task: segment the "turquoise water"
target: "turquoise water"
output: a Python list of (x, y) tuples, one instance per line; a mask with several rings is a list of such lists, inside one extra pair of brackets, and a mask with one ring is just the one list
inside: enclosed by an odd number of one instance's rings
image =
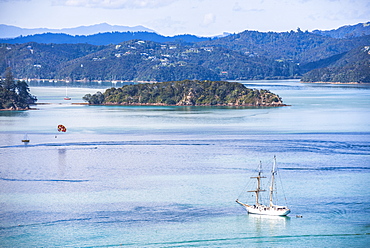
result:
[[(0, 112), (0, 247), (201, 247), (368, 247), (370, 243), (370, 110), (370, 86), (347, 85), (305, 84), (292, 81), (243, 81), (248, 87), (268, 89), (280, 95), (288, 106), (279, 108), (250, 108), (93, 106), (73, 105), (69, 102), (82, 102), (81, 97), (87, 93), (95, 93), (98, 89), (68, 88), (72, 101), (64, 101), (65, 88), (32, 87), (31, 91), (41, 102), (53, 104), (37, 106), (38, 110), (14, 112)], [(240, 195), (261, 160), (267, 171), (274, 155), (277, 159), (283, 190), (279, 198), (285, 198), (292, 212), (288, 217), (267, 217), (246, 214), (246, 210), (235, 203), (236, 197), (247, 201), (251, 195)], [(57, 133), (58, 123), (67, 126), (67, 133)], [(25, 146), (21, 141), (26, 132), (31, 142)]]

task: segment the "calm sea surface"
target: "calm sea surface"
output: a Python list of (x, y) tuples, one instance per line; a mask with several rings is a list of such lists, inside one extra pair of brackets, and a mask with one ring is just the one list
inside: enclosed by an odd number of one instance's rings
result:
[[(280, 95), (289, 106), (274, 108), (87, 106), (70, 104), (82, 101), (82, 95), (100, 90), (88, 88), (68, 88), (72, 101), (64, 101), (65, 88), (49, 87), (31, 87), (31, 93), (37, 96), (40, 103), (52, 103), (37, 106), (38, 110), (11, 112), (0, 111), (0, 247), (271, 247), (370, 247), (370, 86), (349, 85), (303, 84), (297, 81), (242, 81), (247, 87), (268, 89)], [(290, 217), (267, 217), (247, 214), (245, 209), (235, 203), (235, 198), (245, 201), (252, 199), (250, 193), (243, 194), (250, 177), (254, 175), (260, 160), (267, 172), (276, 154), (279, 170), (279, 198), (291, 208)], [(57, 124), (66, 125), (67, 133), (58, 133)], [(26, 145), (21, 142), (26, 133), (31, 141)]]

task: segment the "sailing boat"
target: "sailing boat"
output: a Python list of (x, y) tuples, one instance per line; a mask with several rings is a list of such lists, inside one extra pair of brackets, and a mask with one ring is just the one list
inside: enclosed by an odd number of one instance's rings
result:
[(30, 139), (29, 139), (27, 134), (25, 134), (23, 140), (22, 138), (22, 142), (26, 143), (25, 144), (30, 142)]
[(66, 97), (64, 97), (64, 100), (71, 100), (71, 98), (69, 96), (68, 98), (67, 87), (66, 85)]
[(250, 178), (257, 179), (257, 185), (256, 189), (247, 192), (255, 192), (255, 204), (253, 205), (246, 204), (241, 202), (237, 199), (236, 202), (241, 205), (245, 207), (248, 213), (254, 214), (265, 215), (282, 216), (286, 216), (290, 213), (290, 209), (286, 206), (278, 206), (273, 203), (273, 193), (274, 193), (275, 177), (277, 173), (276, 164), (276, 156), (274, 156), (274, 160), (273, 167), (271, 173), (271, 184), (269, 188), (269, 205), (264, 205), (260, 203), (260, 192), (266, 191), (261, 188), (261, 179), (265, 178), (267, 177), (262, 176), (262, 164), (260, 163), (258, 171), (258, 176)]

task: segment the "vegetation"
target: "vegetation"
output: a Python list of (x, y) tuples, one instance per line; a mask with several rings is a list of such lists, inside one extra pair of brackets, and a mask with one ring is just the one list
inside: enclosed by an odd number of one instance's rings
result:
[(256, 79), (274, 79), (297, 78), (299, 74), (299, 69), (296, 63), (285, 61), (280, 61), (262, 56), (252, 56), (220, 47), (196, 47), (184, 44), (164, 44), (139, 40), (132, 40), (115, 45), (103, 46), (94, 46), (86, 44), (44, 44), (32, 43), (12, 45), (6, 44), (0, 45), (0, 71), (4, 71), (7, 66), (11, 65), (17, 78), (52, 79), (74, 81), (79, 80), (87, 82), (94, 80), (111, 81), (115, 80), (132, 81), (171, 81), (187, 79), (208, 80), (233, 80)]
[(11, 67), (13, 74), (16, 78), (49, 79), (55, 79), (57, 78), (56, 74), (65, 63), (74, 59), (85, 56), (103, 49), (104, 47), (85, 44), (72, 45), (70, 44), (50, 44), (48, 45), (36, 43), (29, 43), (25, 44), (18, 44), (14, 45), (6, 44), (0, 44), (0, 74), (4, 73), (7, 67)]
[(29, 93), (29, 89), (28, 84), (24, 81), (19, 81), (15, 82), (12, 74), (10, 68), (8, 68), (5, 74), (5, 79), (0, 79), (0, 109), (15, 110), (20, 110), (29, 109), (30, 104), (34, 104), (37, 100), (37, 98)]
[[(46, 34), (50, 41), (55, 43), (46, 44), (33, 42), (18, 44), (0, 44), (0, 73), (4, 72), (10, 65), (16, 78), (29, 79), (51, 79), (59, 81), (78, 81), (86, 83), (93, 81), (153, 81), (160, 82), (185, 80), (247, 80), (300, 78), (304, 73), (317, 69), (333, 75), (337, 73), (346, 74), (346, 71), (341, 72), (333, 69), (334, 65), (353, 48), (370, 45), (370, 35), (364, 35), (358, 36), (360, 28), (354, 26), (340, 31), (342, 37), (344, 30), (357, 30), (355, 35), (346, 38), (335, 38), (300, 30), (280, 33), (270, 32), (246, 31), (221, 38), (209, 39), (193, 37), (189, 35), (170, 37), (163, 37), (151, 32), (125, 33), (110, 33), (87, 36), (76, 36), (72, 38), (82, 42), (91, 42), (83, 39), (102, 40), (109, 45), (93, 45), (85, 43), (73, 44), (56, 44), (56, 42), (65, 42), (72, 37), (65, 35), (67, 39), (61, 38), (53, 41), (53, 37), (60, 37), (55, 34)], [(319, 74), (316, 70), (313, 74)], [(326, 71), (325, 67), (331, 68)]]
[[(305, 82), (328, 82), (351, 83), (370, 83), (370, 46), (363, 46), (358, 48), (354, 49), (347, 53), (339, 55), (339, 56), (326, 66), (325, 61), (321, 62), (324, 66), (320, 68), (312, 70), (305, 74), (303, 76), (301, 80)], [(330, 61), (330, 58), (326, 60), (326, 61)]]
[(354, 25), (349, 25), (343, 26), (337, 29), (324, 31), (318, 30), (316, 30), (312, 31), (312, 33), (321, 35), (328, 36), (335, 38), (346, 38), (357, 37), (366, 35), (370, 35), (370, 22), (366, 22), (368, 23), (361, 23)]
[(121, 105), (173, 105), (184, 106), (188, 105), (193, 106), (278, 106), (284, 106), (280, 97), (267, 90), (248, 89), (242, 84), (233, 82), (217, 81), (212, 81), (185, 80), (181, 81), (173, 81), (161, 83), (128, 85), (118, 88), (107, 89), (104, 94), (98, 92), (93, 95), (87, 94), (82, 98), (90, 104)]
[(368, 45), (370, 36), (364, 36), (345, 39), (338, 39), (311, 33), (306, 31), (304, 32), (299, 29), (297, 31), (283, 32), (279, 33), (275, 32), (246, 31), (215, 40), (201, 42), (197, 44), (223, 47), (229, 49), (253, 56), (263, 56), (282, 61), (292, 61), (298, 63), (303, 64), (315, 61), (348, 51), (361, 45)]

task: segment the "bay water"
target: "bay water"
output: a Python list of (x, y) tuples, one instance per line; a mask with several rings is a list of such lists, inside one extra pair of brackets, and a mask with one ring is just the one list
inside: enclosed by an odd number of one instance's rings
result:
[[(34, 111), (0, 111), (0, 247), (268, 247), (370, 247), (370, 85), (303, 84), (296, 80), (278, 81), (242, 81), (248, 88), (267, 89), (280, 95), (287, 106), (270, 108), (256, 107), (239, 107), (111, 106), (91, 106), (70, 104), (83, 102), (81, 97), (87, 93), (104, 92), (104, 88), (67, 88), (71, 101), (63, 100), (66, 90), (62, 87), (31, 87), (31, 93), (37, 96), (39, 104)], [(275, 154), (279, 171), (279, 198), (292, 210), (288, 217), (274, 217), (250, 215), (235, 200), (254, 200), (246, 188), (260, 161), (268, 173)], [(56, 130), (60, 123), (68, 129), (62, 134)], [(21, 143), (26, 133), (31, 141), (27, 144)]]

